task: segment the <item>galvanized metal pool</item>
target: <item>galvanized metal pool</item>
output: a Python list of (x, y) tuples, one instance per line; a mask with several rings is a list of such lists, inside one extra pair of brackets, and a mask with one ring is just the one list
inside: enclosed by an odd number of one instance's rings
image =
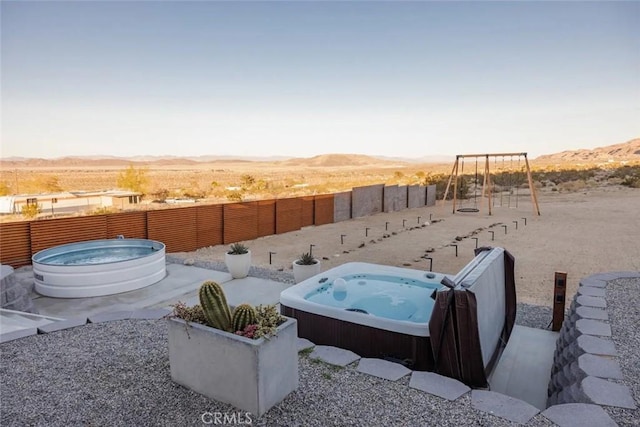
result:
[(62, 245), (43, 250), (33, 255), (32, 260), (36, 292), (46, 296), (65, 298), (76, 298), (100, 296), (130, 291), (154, 284), (166, 276), (165, 245), (158, 241), (143, 239), (129, 239), (119, 238), (87, 241)]

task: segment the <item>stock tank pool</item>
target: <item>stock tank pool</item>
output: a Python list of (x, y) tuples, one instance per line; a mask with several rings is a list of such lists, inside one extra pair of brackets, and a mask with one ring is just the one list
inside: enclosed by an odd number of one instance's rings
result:
[(158, 241), (143, 239), (130, 239), (118, 238), (114, 239), (95, 240), (62, 245), (43, 250), (33, 255), (32, 260), (36, 292), (46, 296), (62, 298), (77, 298), (109, 295), (134, 290), (154, 284), (166, 276), (165, 245)]

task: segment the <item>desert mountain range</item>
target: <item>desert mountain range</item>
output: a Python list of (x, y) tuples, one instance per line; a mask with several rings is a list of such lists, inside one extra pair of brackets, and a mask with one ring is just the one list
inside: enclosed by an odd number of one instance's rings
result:
[(581, 149), (540, 156), (535, 159), (536, 162), (579, 163), (598, 163), (612, 161), (640, 161), (640, 138), (636, 138), (624, 143), (590, 149)]
[[(268, 163), (274, 166), (289, 167), (339, 167), (370, 166), (389, 167), (420, 163), (449, 163), (453, 161), (453, 157), (439, 156), (415, 158), (397, 158), (373, 156), (354, 154), (326, 154), (305, 158), (265, 157), (200, 156), (192, 157), (166, 156), (138, 156), (129, 158), (105, 156), (73, 156), (54, 159), (12, 157), (0, 160), (0, 169), (7, 169), (32, 167), (36, 168), (49, 167), (75, 167), (90, 166), (113, 167), (133, 165), (160, 166), (179, 165), (184, 166), (202, 164), (247, 163), (254, 162)], [(636, 138), (623, 143), (591, 149), (580, 149), (539, 156), (535, 159), (531, 159), (532, 163), (547, 164), (595, 164), (614, 161), (618, 162), (623, 161), (640, 162), (640, 138)]]

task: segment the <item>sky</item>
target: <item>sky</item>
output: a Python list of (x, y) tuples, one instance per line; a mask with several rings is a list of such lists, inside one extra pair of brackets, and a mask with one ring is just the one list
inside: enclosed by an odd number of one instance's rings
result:
[(344, 153), (405, 157), (475, 153), (528, 152), (530, 157), (567, 150), (617, 144), (640, 136), (640, 2), (520, 1), (489, 2), (273, 1), (256, 2), (174, 1), (39, 2), (1, 1), (1, 156), (55, 158), (67, 156), (205, 155), (310, 157), (321, 154)]

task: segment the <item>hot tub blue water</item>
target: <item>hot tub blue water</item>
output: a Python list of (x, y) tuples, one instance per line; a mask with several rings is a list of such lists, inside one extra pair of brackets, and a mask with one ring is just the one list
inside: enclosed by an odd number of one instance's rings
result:
[(332, 268), (283, 291), (280, 296), (280, 305), (288, 310), (298, 311), (351, 323), (403, 334), (422, 337), (429, 336), (428, 324), (434, 305), (431, 295), (435, 289), (444, 287), (440, 283), (446, 275), (440, 273), (360, 262), (350, 262)]
[[(435, 301), (430, 297), (434, 290), (439, 289), (443, 286), (436, 282), (421, 281), (404, 277), (385, 275), (361, 274), (350, 274), (334, 280), (332, 283), (325, 284), (304, 296), (307, 301), (365, 314), (369, 314), (389, 319), (409, 321), (419, 323), (428, 322)], [(341, 278), (344, 282), (338, 282)]]
[(154, 284), (166, 276), (165, 245), (160, 242), (144, 239), (129, 239), (119, 238), (88, 241), (62, 245), (43, 250), (33, 255), (32, 260), (36, 292), (46, 296), (66, 298), (95, 297), (130, 291)]
[(54, 265), (79, 265), (100, 264), (125, 261), (132, 259), (144, 257), (153, 253), (157, 250), (150, 246), (134, 246), (83, 248), (80, 246), (77, 250), (70, 252), (64, 252), (40, 258), (38, 262)]

